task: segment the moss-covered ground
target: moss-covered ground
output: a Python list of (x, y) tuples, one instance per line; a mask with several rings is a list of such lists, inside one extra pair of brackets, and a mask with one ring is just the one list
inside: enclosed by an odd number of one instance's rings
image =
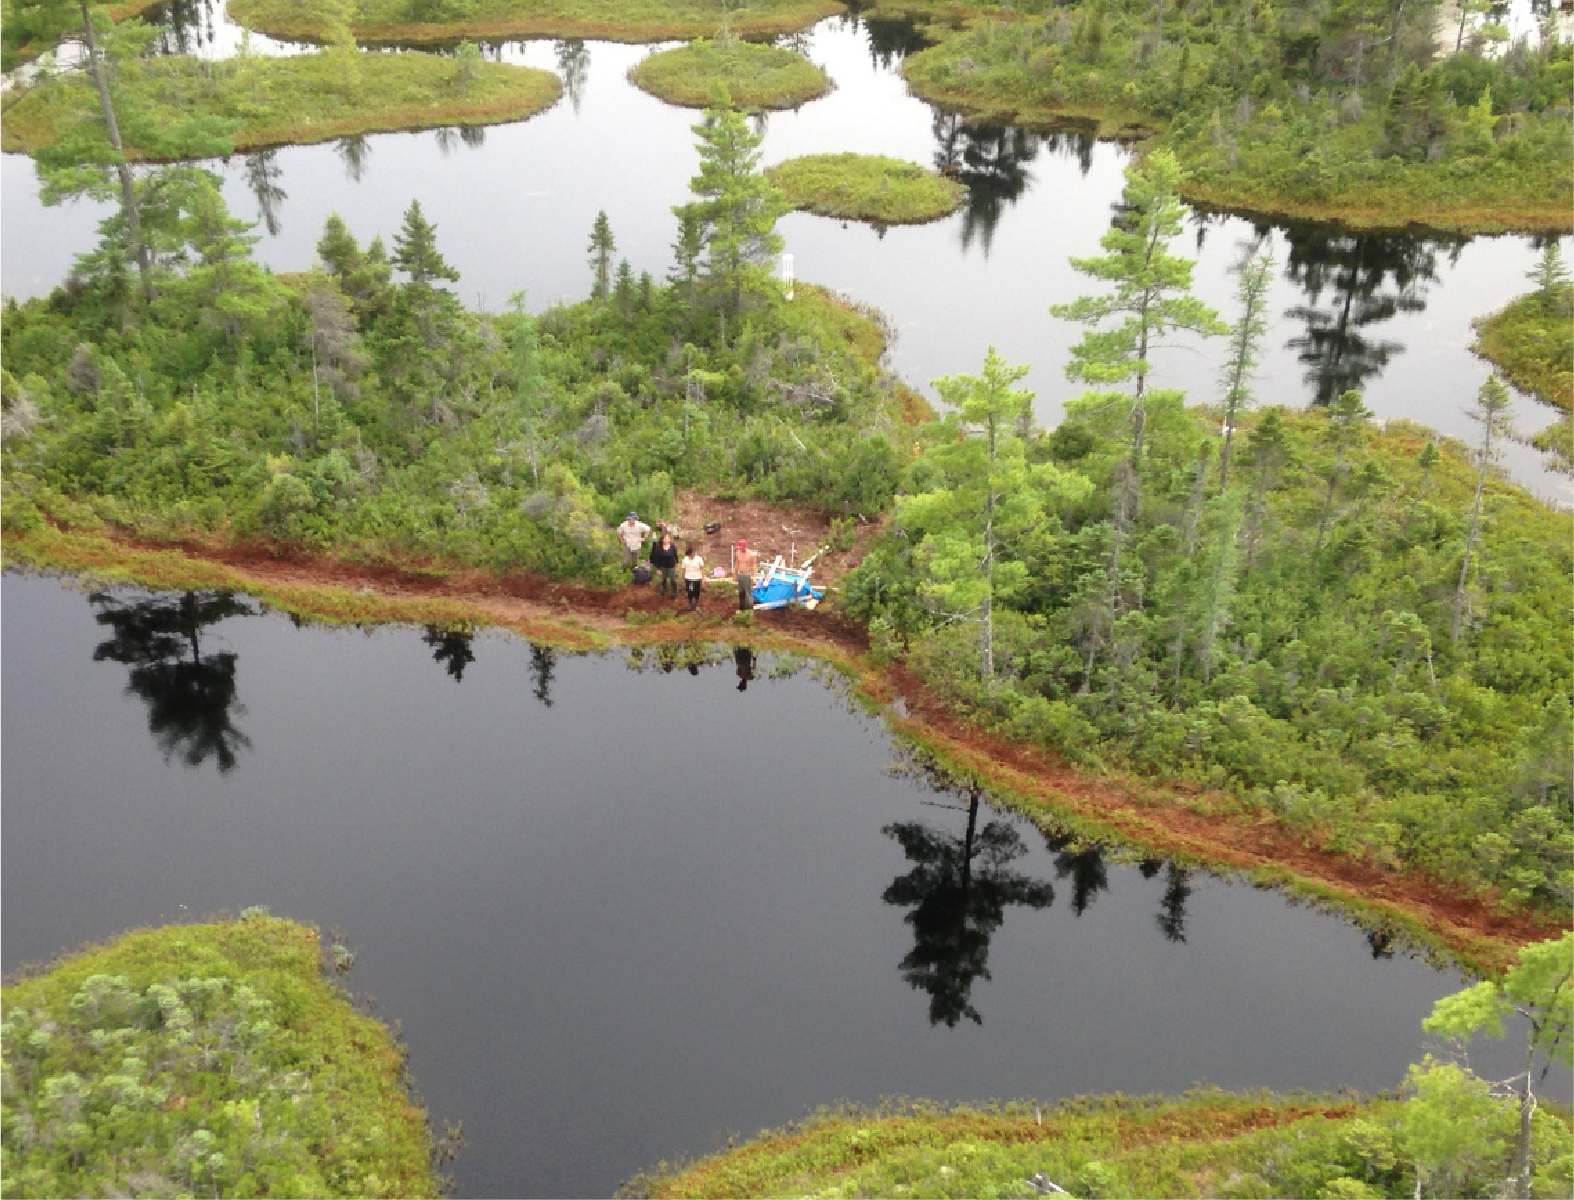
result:
[(318, 934), (303, 926), (251, 909), (239, 919), (134, 931), (67, 957), (40, 974), (10, 984), (3, 990), (3, 1161), (7, 1196), (179, 1195), (274, 1196), (434, 1196), (440, 1187), (430, 1165), (431, 1137), (425, 1116), (411, 1097), (402, 1049), (386, 1026), (360, 1013), (327, 976)]
[[(725, 6), (712, 0), (362, 0), (352, 5), (348, 23), (356, 39), (364, 43), (420, 44), (451, 43), (464, 38), (489, 40), (532, 37), (587, 38), (638, 43), (714, 36), (724, 27), (741, 36), (760, 37), (799, 31), (843, 8), (836, 0), (752, 0)], [(260, 32), (283, 39), (326, 40), (328, 28), (324, 7), (310, 0), (233, 0), (228, 9), (233, 18)]]
[(823, 215), (869, 222), (880, 226), (928, 222), (947, 215), (962, 204), (967, 193), (964, 185), (912, 163), (881, 156), (841, 153), (810, 155), (788, 160), (769, 169), (766, 174), (795, 207)]
[[(239, 151), (315, 142), (365, 132), (518, 121), (548, 108), (563, 92), (555, 75), (538, 69), (427, 54), (371, 55), (332, 52), (277, 58), (238, 58), (216, 63), (177, 55), (138, 60), (123, 69), (123, 87), (152, 120), (138, 127), (163, 128), (195, 112), (238, 124), (231, 138)], [(95, 118), (98, 99), (86, 77), (62, 76), (30, 92), (6, 110), (1, 144), (6, 151), (29, 151), (52, 144), (77, 122)], [(136, 155), (135, 131), (128, 130), (129, 149)]]
[(703, 108), (713, 103), (712, 89), (720, 84), (734, 104), (745, 109), (782, 109), (796, 107), (829, 91), (830, 81), (824, 72), (801, 54), (787, 48), (748, 42), (729, 37), (715, 40), (699, 39), (684, 46), (649, 55), (629, 71), (629, 79), (642, 89), (667, 102), (686, 107)]

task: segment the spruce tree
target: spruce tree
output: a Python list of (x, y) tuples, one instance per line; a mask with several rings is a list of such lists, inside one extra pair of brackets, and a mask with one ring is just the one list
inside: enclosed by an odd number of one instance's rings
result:
[(1454, 597), (1450, 635), (1451, 643), (1458, 644), (1468, 606), (1468, 581), (1473, 552), (1478, 538), (1485, 481), (1497, 457), (1497, 443), (1512, 433), (1510, 411), (1511, 401), (1507, 390), (1493, 374), (1480, 387), (1474, 407), (1467, 411), (1467, 416), (1482, 427), (1482, 438), (1477, 450), (1478, 472), (1461, 569)]
[(425, 219), (418, 200), (413, 200), (404, 215), (401, 229), (394, 237), (394, 251), (391, 261), (393, 265), (407, 273), (414, 284), (425, 286), (436, 280), (458, 281), (460, 274), (444, 260), (436, 246), (436, 227)]
[(591, 296), (593, 300), (604, 303), (608, 297), (612, 273), (612, 264), (616, 246), (606, 211), (600, 210), (595, 220), (589, 244), (589, 261), (593, 274)]
[(1221, 457), (1219, 490), (1227, 489), (1233, 435), (1241, 413), (1249, 406), (1252, 397), (1249, 382), (1266, 326), (1265, 308), (1273, 264), (1272, 255), (1265, 253), (1255, 257), (1248, 251), (1234, 269), (1239, 279), (1237, 295), (1241, 313), (1229, 333), (1230, 354), (1224, 373), (1225, 390), (1223, 408), (1224, 444)]
[(724, 315), (722, 341), (726, 342), (725, 317), (739, 317), (749, 297), (773, 294), (776, 288), (768, 265), (784, 244), (774, 231), (777, 220), (789, 210), (784, 195), (759, 172), (761, 135), (752, 130), (744, 114), (733, 107), (725, 87), (715, 84), (704, 120), (691, 128), (699, 140), (700, 169), (689, 185), (697, 200), (673, 209), (681, 221), (697, 220), (703, 232), (706, 251), (706, 286)]

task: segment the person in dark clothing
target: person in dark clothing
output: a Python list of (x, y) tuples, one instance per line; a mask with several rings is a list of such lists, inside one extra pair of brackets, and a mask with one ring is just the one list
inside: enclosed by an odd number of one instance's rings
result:
[(658, 540), (654, 542), (649, 554), (649, 563), (658, 576), (659, 595), (676, 597), (679, 591), (676, 571), (679, 559), (678, 551), (669, 534), (663, 529)]

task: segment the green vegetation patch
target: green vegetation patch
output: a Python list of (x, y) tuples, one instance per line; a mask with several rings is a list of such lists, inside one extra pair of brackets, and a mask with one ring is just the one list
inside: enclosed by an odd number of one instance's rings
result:
[[(245, 57), (215, 62), (180, 56), (128, 60), (121, 68), (122, 85), (150, 119), (140, 128), (163, 129), (198, 111), (219, 122), (234, 122), (233, 143), (237, 150), (316, 142), (357, 133), (461, 124), (476, 125), (522, 120), (547, 108), (561, 96), (561, 83), (547, 71), (482, 61), (471, 46), (450, 57), (419, 53), (367, 54), (334, 50), (309, 55), (275, 58)], [(96, 119), (100, 103), (88, 77), (63, 75), (37, 88), (7, 109), (0, 145), (7, 151), (32, 151), (55, 143), (79, 122)], [(124, 131), (133, 154), (138, 149), (136, 124)]]
[(1246, 0), (1219, 0), (1206, 6), (1155, 7), (1149, 0), (1110, 0), (1073, 6), (1026, 0), (1011, 13), (949, 10), (924, 2), (881, 6), (932, 16), (924, 32), (938, 43), (904, 60), (903, 72), (915, 94), (984, 120), (1043, 126), (1096, 121), (1101, 137), (1153, 137), (1153, 144), (1173, 151), (1189, 175), (1182, 192), (1189, 201), (1255, 214), (1339, 221), (1358, 227), (1402, 228), (1408, 225), (1472, 232), (1568, 230), (1574, 205), (1574, 150), (1567, 99), (1574, 74), (1574, 47), (1553, 38), (1496, 56), (1486, 36), (1465, 36), (1457, 52), (1437, 51), (1434, 6), (1397, 9), (1379, 37), (1354, 8), (1266, 8)]
[(386, 1026), (358, 1012), (325, 976), (318, 934), (309, 928), (251, 910), (238, 921), (139, 930), (63, 960), (43, 975), (4, 988), (0, 1048), (3, 1053), (3, 1149), (7, 1195), (436, 1196), (427, 1119), (408, 1094), (403, 1053)]
[(841, 153), (802, 156), (779, 164), (765, 173), (796, 207), (824, 215), (888, 225), (926, 222), (946, 215), (964, 203), (966, 189), (962, 184), (911, 163), (880, 156)]
[[(715, 35), (723, 26), (740, 35), (763, 36), (799, 31), (843, 8), (836, 0), (753, 0), (725, 8), (715, 0), (362, 0), (349, 6), (348, 24), (357, 41), (411, 44), (449, 42), (463, 38), (576, 37), (629, 42), (647, 42)], [(234, 19), (262, 33), (285, 39), (330, 40), (328, 10), (311, 0), (235, 0), (228, 9)]]
[(712, 88), (723, 85), (733, 103), (744, 108), (785, 109), (795, 107), (828, 92), (831, 83), (823, 71), (798, 52), (775, 46), (756, 44), (728, 37), (713, 41), (701, 39), (679, 48), (652, 54), (629, 71), (629, 78), (640, 88), (672, 104), (701, 108), (711, 103)]
[(1514, 386), (1559, 409), (1565, 415), (1531, 439), (1536, 446), (1552, 456), (1554, 464), (1565, 473), (1574, 472), (1574, 424), (1569, 416), (1574, 408), (1574, 292), (1555, 244), (1549, 245), (1540, 264), (1530, 276), (1542, 286), (1514, 301), (1501, 311), (1476, 322), (1478, 337), (1474, 349), (1498, 367)]

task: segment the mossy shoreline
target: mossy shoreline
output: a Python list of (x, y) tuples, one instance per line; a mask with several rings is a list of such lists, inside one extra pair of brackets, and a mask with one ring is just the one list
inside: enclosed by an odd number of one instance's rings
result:
[[(1480, 975), (1499, 971), (1524, 939), (1547, 935), (1555, 921), (1494, 919), (1489, 930), (1471, 929), (1453, 917), (1440, 917), (1386, 887), (1370, 896), (1359, 887), (1303, 873), (1292, 863), (1259, 862), (1181, 834), (1164, 820), (1164, 811), (1181, 802), (1160, 783), (1107, 775), (1108, 782), (1135, 799), (1118, 809), (1102, 808), (971, 746), (967, 739), (892, 709), (896, 688), (865, 654), (755, 623), (745, 626), (717, 618), (702, 622), (599, 620), (575, 610), (565, 598), (561, 612), (533, 608), (528, 614), (477, 598), (465, 581), (480, 575), (471, 568), (434, 562), (365, 564), (361, 570), (393, 586), (337, 585), (308, 578), (313, 559), (279, 547), (277, 578), (233, 566), (197, 545), (126, 543), (102, 527), (67, 530), (49, 524), (26, 533), (3, 532), (4, 568), (68, 574), (100, 585), (117, 583), (169, 590), (230, 590), (243, 592), (294, 616), (336, 625), (427, 624), (505, 628), (535, 641), (574, 651), (599, 652), (616, 647), (699, 640), (748, 643), (759, 650), (778, 649), (816, 657), (846, 677), (855, 699), (886, 719), (894, 734), (944, 774), (988, 788), (991, 802), (1020, 813), (1042, 827), (1133, 855), (1165, 855), (1222, 875), (1281, 890), (1368, 928), (1399, 939), (1435, 962), (1453, 961)], [(432, 582), (431, 595), (411, 594), (409, 583)]]
[(822, 215), (871, 223), (878, 227), (926, 223), (950, 214), (964, 203), (968, 191), (962, 184), (911, 163), (882, 156), (843, 153), (808, 155), (788, 160), (766, 170), (766, 175), (796, 208)]
[[(682, 0), (665, 4), (616, 3), (610, 0), (544, 0), (529, 6), (500, 0), (467, 5), (468, 10), (440, 20), (410, 20), (404, 16), (411, 8), (390, 3), (363, 3), (349, 25), (354, 38), (363, 45), (410, 46), (452, 43), (457, 40), (509, 40), (523, 38), (583, 38), (636, 44), (714, 36), (723, 25), (723, 11), (700, 0)], [(726, 26), (737, 36), (762, 37), (799, 32), (844, 9), (837, 0), (756, 0), (725, 13)], [(260, 33), (284, 40), (321, 41), (327, 36), (327, 24), (314, 7), (299, 0), (232, 0), (228, 7), (233, 18)]]
[(724, 41), (697, 40), (687, 45), (651, 54), (629, 70), (628, 77), (636, 86), (668, 103), (684, 107), (704, 108), (712, 103), (712, 88), (720, 83), (734, 105), (746, 109), (792, 109), (828, 93), (832, 83), (823, 71), (796, 51), (729, 38)]
[[(477, 61), (464, 69), (455, 60), (428, 54), (342, 56), (334, 51), (309, 55), (241, 60), (212, 64), (185, 57), (163, 57), (142, 63), (125, 78), (125, 86), (162, 126), (181, 120), (197, 104), (208, 115), (237, 122), (231, 139), (237, 152), (312, 143), (358, 134), (459, 125), (485, 125), (519, 121), (540, 113), (561, 99), (563, 85), (553, 73), (533, 68)], [(28, 94), (8, 109), (0, 138), (0, 149), (29, 152), (54, 143), (71, 125), (96, 113), (97, 98), (86, 78), (60, 78)], [(259, 111), (252, 99), (258, 87), (278, 98)], [(134, 145), (127, 148), (131, 157), (147, 157)]]
[(413, 1097), (402, 1048), (385, 1024), (361, 1013), (329, 979), (317, 931), (254, 909), (233, 920), (135, 930), (65, 956), (40, 973), (28, 973), (4, 987), (6, 1184), (8, 1195), (222, 1194), (226, 1195), (435, 1196), (441, 1189), (431, 1165), (433, 1142), (426, 1116)]

